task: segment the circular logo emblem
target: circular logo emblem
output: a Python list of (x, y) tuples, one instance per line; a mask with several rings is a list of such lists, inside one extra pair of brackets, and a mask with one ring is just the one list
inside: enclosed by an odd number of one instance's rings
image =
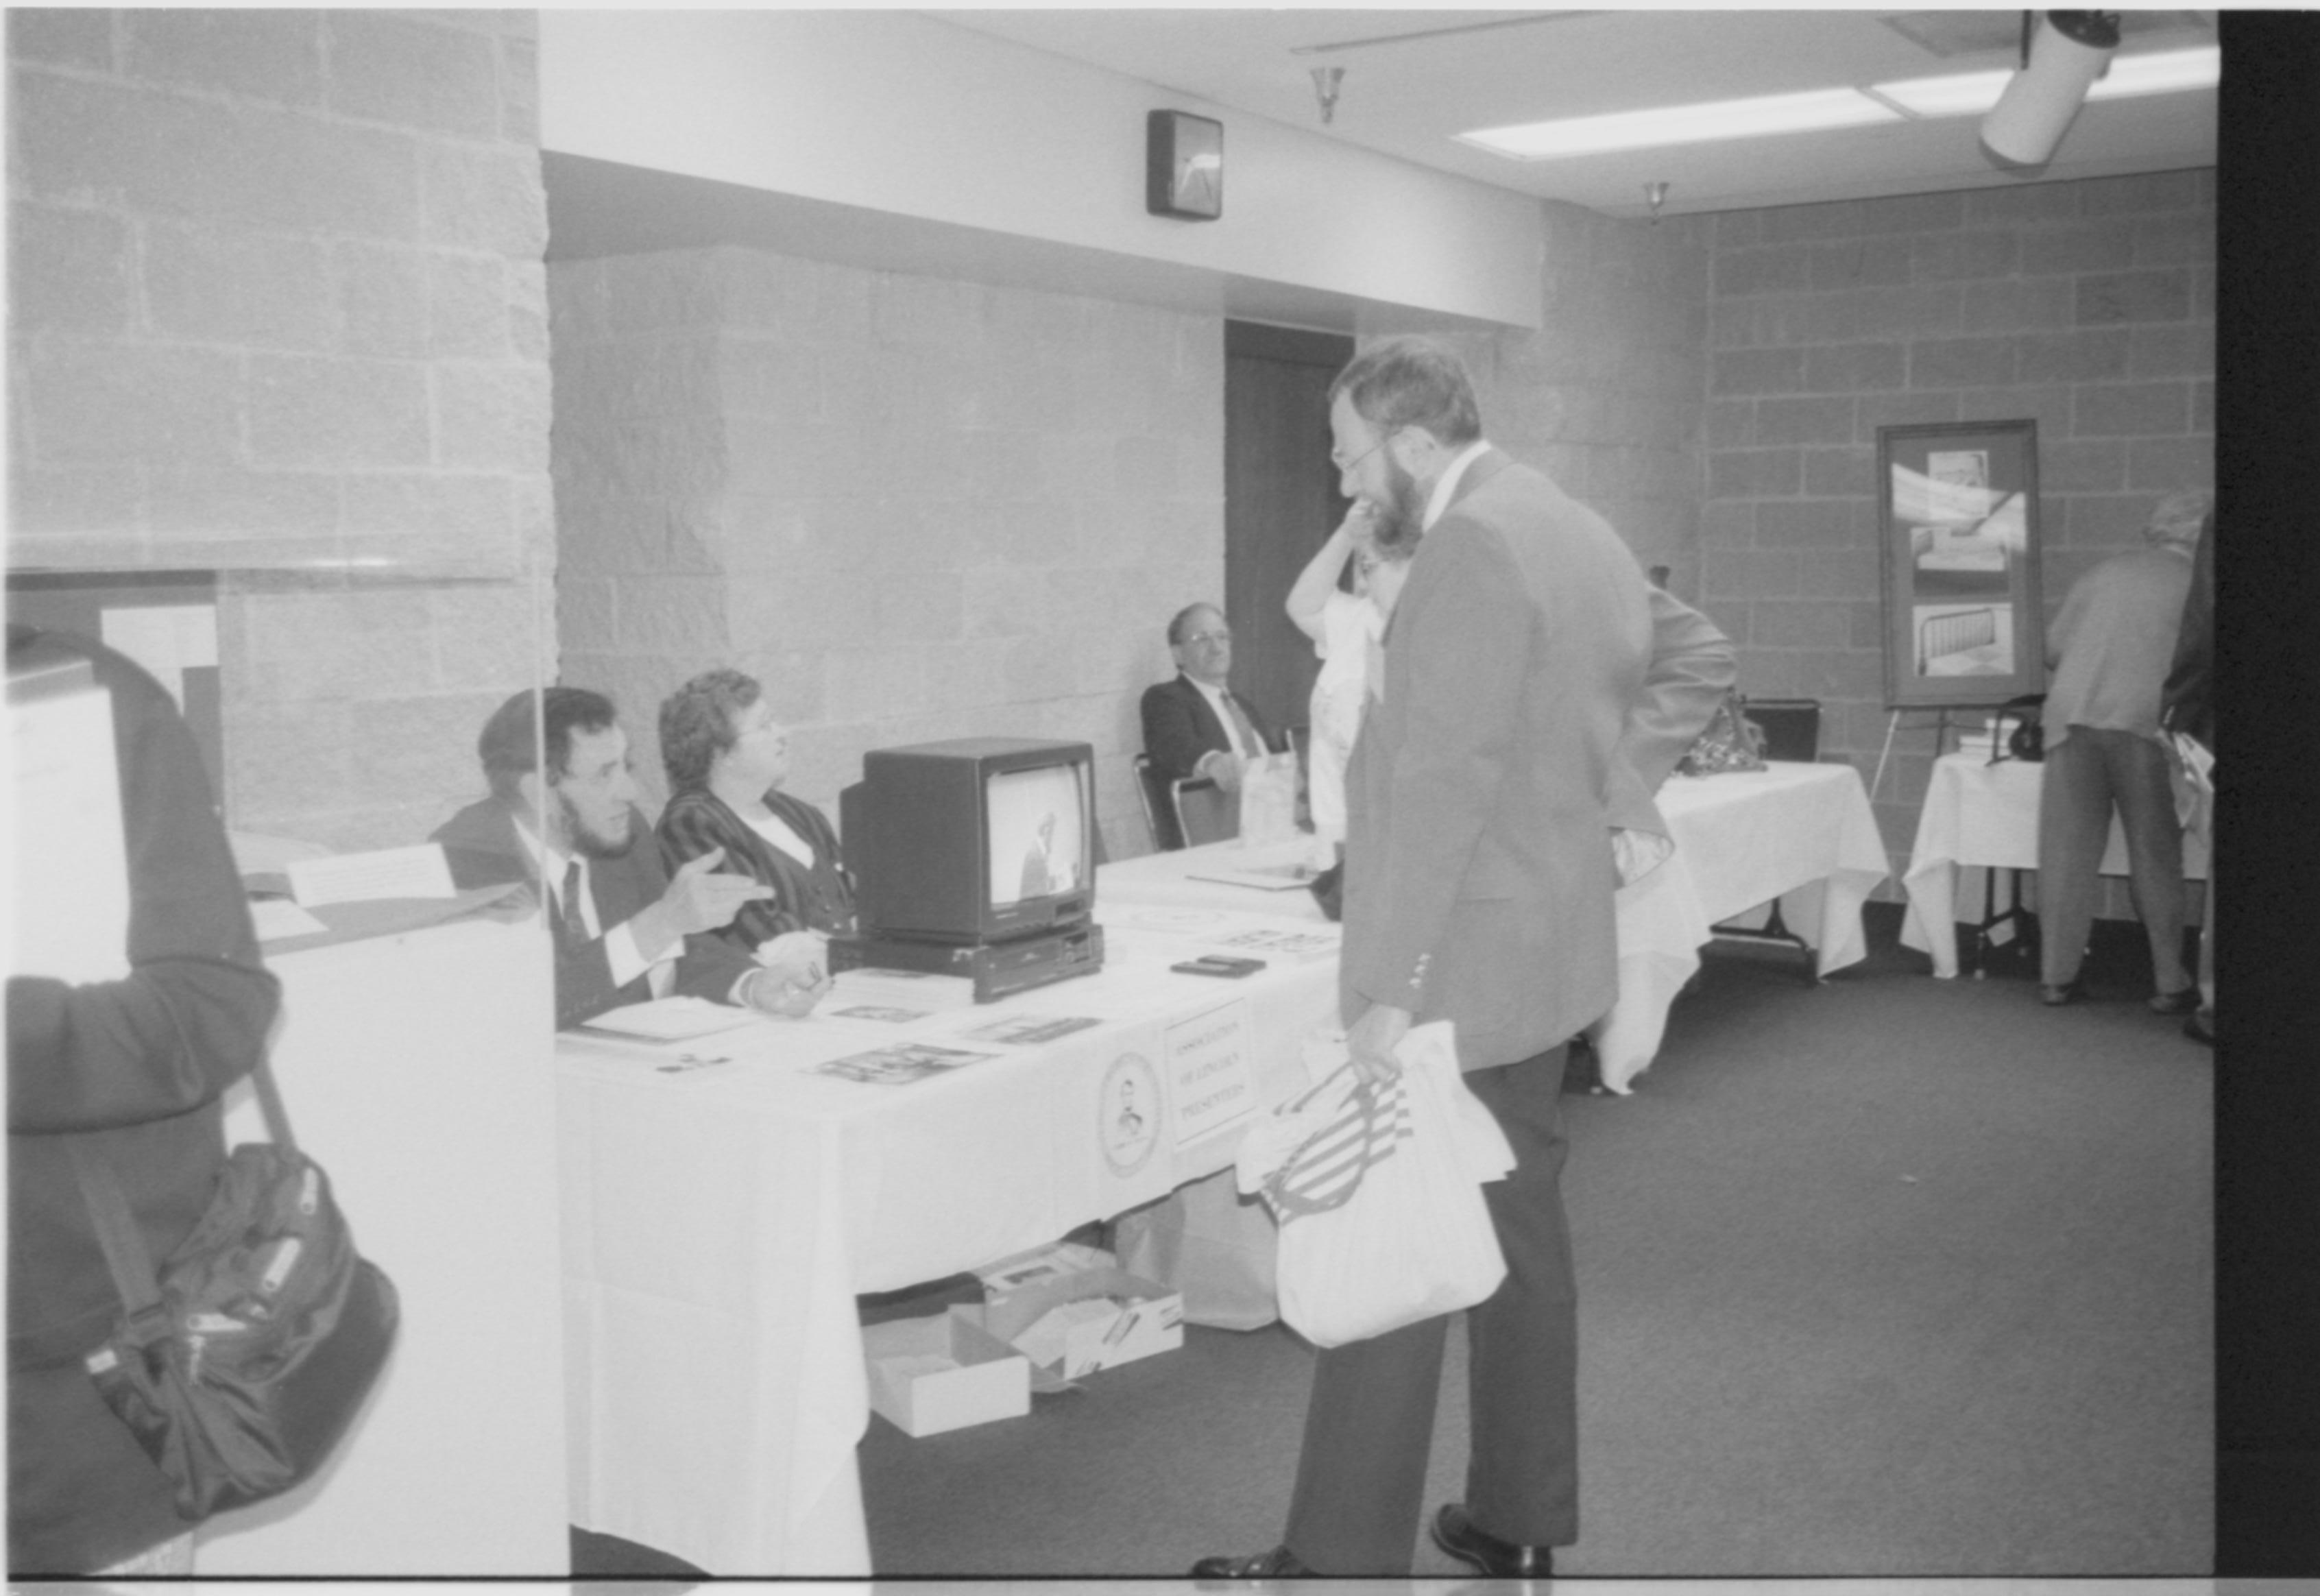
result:
[(1107, 1070), (1099, 1095), (1099, 1140), (1107, 1161), (1116, 1174), (1134, 1174), (1147, 1162), (1158, 1142), (1161, 1101), (1157, 1078), (1152, 1066), (1139, 1055), (1129, 1053), (1119, 1056)]

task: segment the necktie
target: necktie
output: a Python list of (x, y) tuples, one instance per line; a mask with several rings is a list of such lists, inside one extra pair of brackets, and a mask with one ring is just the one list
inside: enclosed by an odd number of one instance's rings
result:
[(566, 941), (575, 945), (586, 942), (589, 938), (579, 896), (584, 890), (582, 865), (576, 857), (568, 862), (560, 893), (559, 919)]
[(1232, 715), (1243, 749), (1250, 757), (1260, 756), (1266, 751), (1263, 739), (1258, 734), (1249, 716), (1236, 695), (1226, 690), (1222, 696)]

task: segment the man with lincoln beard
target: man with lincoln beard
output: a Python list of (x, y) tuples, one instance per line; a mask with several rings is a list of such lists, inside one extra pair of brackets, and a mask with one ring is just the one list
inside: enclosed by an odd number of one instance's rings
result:
[[(1374, 507), (1381, 549), (1417, 540), (1349, 766), (1339, 989), (1349, 1061), (1366, 1092), (1391, 1090), (1402, 1066), (1397, 1048), (1414, 1026), (1449, 1020), (1464, 1086), (1497, 1120), (1517, 1160), (1509, 1176), (1482, 1187), (1507, 1269), (1499, 1288), (1465, 1314), (1469, 1419), (1464, 1499), (1441, 1505), (1429, 1528), (1443, 1552), (1495, 1579), (1545, 1579), (1578, 1533), (1578, 1312), (1570, 1236), (1558, 1181), (1567, 1144), (1559, 1105), (1569, 1040), (1609, 1010), (1618, 993), (1615, 894), (1623, 878), (1667, 850), (1666, 826), (1652, 798), (1732, 685), (1735, 650), (1711, 622), (1649, 584), (1626, 543), (1602, 517), (1486, 441), (1472, 379), (1452, 350), (1422, 339), (1373, 341), (1331, 384), (1329, 422), (1341, 493)], [(1441, 1315), (1318, 1354), (1296, 1483), (1281, 1541), (1266, 1552), (1201, 1557), (1191, 1572), (1202, 1581), (1411, 1575), (1450, 1316)]]
[[(811, 1010), (828, 981), (817, 969), (759, 966), (738, 948), (711, 933), (730, 922), (744, 902), (771, 895), (771, 890), (748, 875), (717, 871), (723, 850), (711, 850), (666, 875), (650, 828), (636, 807), (626, 738), (609, 699), (585, 689), (558, 686), (515, 694), (489, 718), (477, 744), (491, 795), (461, 810), (432, 835), (444, 848), (455, 883), (464, 888), (515, 881), (544, 884), (548, 922), (555, 939), (557, 1027), (569, 1027), (617, 1006), (677, 993), (747, 1006), (769, 1014), (799, 1015)], [(548, 778), (543, 786), (536, 766), (543, 749)]]

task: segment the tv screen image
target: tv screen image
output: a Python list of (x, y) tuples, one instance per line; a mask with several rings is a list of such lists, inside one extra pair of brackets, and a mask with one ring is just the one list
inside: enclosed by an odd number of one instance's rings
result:
[(1079, 876), (1086, 854), (1079, 766), (1068, 763), (1038, 768), (992, 773), (986, 780), (985, 816), (990, 901), (994, 909), (1056, 893), (1077, 891), (1083, 884)]
[(865, 934), (964, 944), (992, 943), (1084, 926), (1092, 920), (1094, 878), (1093, 753), (1088, 743), (1007, 738), (971, 738), (872, 750), (864, 757), (862, 780), (840, 793), (841, 839), (856, 882), (858, 920)]

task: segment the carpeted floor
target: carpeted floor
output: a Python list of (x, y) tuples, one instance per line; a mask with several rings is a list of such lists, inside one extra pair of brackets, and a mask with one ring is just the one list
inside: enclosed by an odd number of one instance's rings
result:
[[(1573, 1576), (2197, 1575), (2212, 1559), (2211, 1054), (2143, 1008), (2132, 939), (2097, 941), (2093, 1002), (2046, 1011), (2020, 972), (1942, 984), (1893, 947), (1888, 913), (1868, 965), (1813, 987), (1785, 956), (1719, 952), (1673, 1014), (1665, 1047), (1632, 1097), (1567, 1096), (1572, 1150), (1565, 1178), (1578, 1256), (1581, 1306), (1582, 1534), (1557, 1567)], [(1246, 1335), (1193, 1328), (1183, 1350), (1102, 1374), (1020, 1419), (914, 1442), (875, 1419), (859, 1453), (875, 1569), (893, 1575), (1174, 1576), (1203, 1552), (1256, 1550), (1277, 1540), (1298, 1448), (1311, 1354), (1280, 1326)], [(1430, 1467), (1432, 1501), (1460, 1493), (1465, 1432), (1462, 1338), (1455, 1333)], [(575, 1534), (575, 1573), (684, 1573), (648, 1550)], [(1418, 1574), (1464, 1572), (1421, 1541)]]

